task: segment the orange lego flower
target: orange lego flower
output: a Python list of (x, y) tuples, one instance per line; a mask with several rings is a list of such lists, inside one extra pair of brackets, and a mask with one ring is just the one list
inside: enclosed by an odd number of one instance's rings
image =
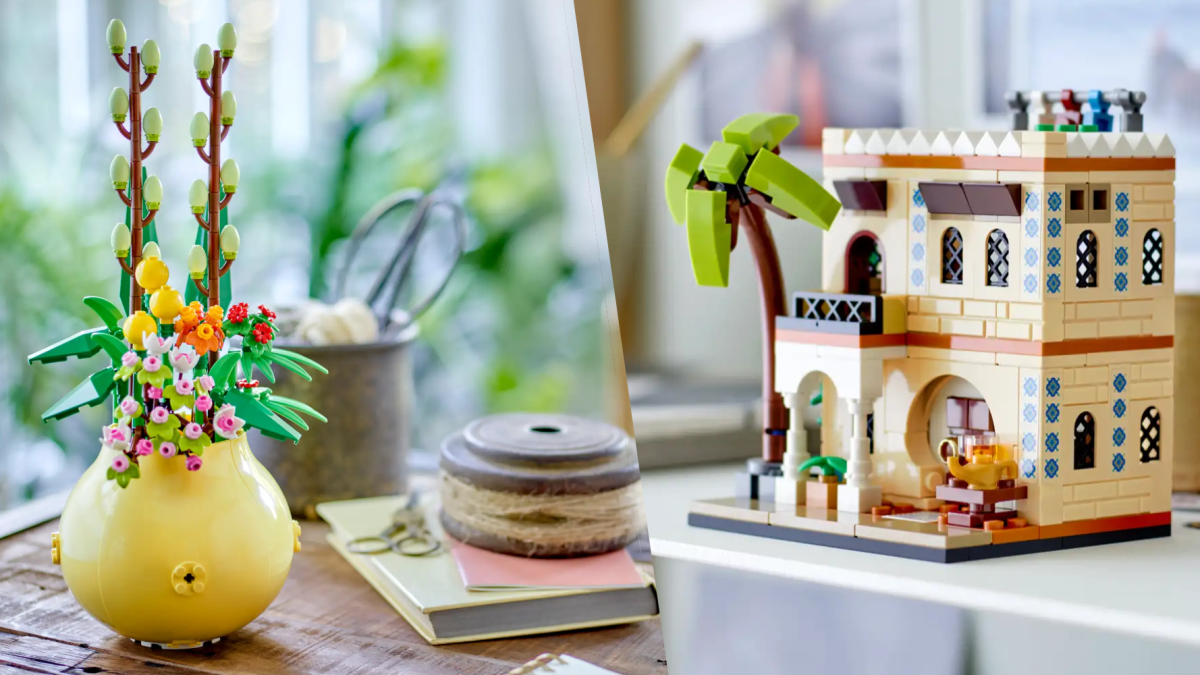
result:
[(211, 351), (219, 351), (223, 345), (225, 336), (221, 329), (208, 323), (201, 323), (192, 330), (183, 335), (183, 342), (193, 346), (199, 355), (203, 355)]

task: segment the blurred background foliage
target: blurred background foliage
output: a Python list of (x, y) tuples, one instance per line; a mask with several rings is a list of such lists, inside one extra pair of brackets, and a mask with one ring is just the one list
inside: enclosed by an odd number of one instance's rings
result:
[[(415, 448), (431, 452), (445, 434), (482, 413), (512, 410), (568, 411), (598, 416), (604, 411), (600, 384), (604, 277), (596, 256), (580, 256), (570, 239), (593, 239), (592, 223), (568, 222), (564, 181), (587, 180), (556, 164), (552, 137), (557, 119), (547, 115), (537, 75), (537, 48), (527, 21), (531, 4), (522, 0), (342, 0), (335, 2), (260, 0), (133, 2), (129, 0), (59, 0), (43, 6), (0, 0), (0, 86), (24, 76), (12, 58), (36, 56), (39, 35), (60, 63), (59, 78), (71, 79), (62, 62), (74, 60), (86, 72), (88, 118), (68, 133), (45, 121), (69, 125), (63, 88), (32, 92), (20, 100), (0, 94), (7, 121), (0, 133), (0, 259), (0, 384), (5, 406), (0, 412), (0, 509), (69, 486), (95, 455), (102, 414), (95, 409), (60, 423), (42, 425), (39, 414), (94, 368), (94, 363), (71, 362), (29, 368), (24, 356), (95, 322), (78, 299), (92, 293), (116, 298), (118, 278), (106, 234), (124, 211), (105, 185), (109, 158), (127, 148), (108, 122), (104, 100), (121, 79), (102, 42), (104, 26), (112, 16), (124, 19), (133, 44), (152, 36), (164, 47), (163, 67), (144, 104), (159, 106), (166, 119), (165, 139), (147, 165), (164, 180), (168, 197), (158, 223), (163, 252), (177, 277), (194, 233), (184, 194), (201, 167), (186, 138), (185, 122), (197, 105), (189, 53), (224, 21), (233, 21), (242, 39), (229, 72), (240, 110), (224, 154), (237, 158), (244, 174), (230, 216), (244, 236), (234, 280), (235, 299), (283, 306), (314, 298), (330, 301), (348, 234), (371, 205), (399, 188), (434, 189), (449, 177), (462, 176), (470, 227), (468, 250), (438, 303), (421, 319), (414, 351)], [(289, 30), (309, 37), (303, 81), (280, 61), (298, 57), (283, 44)], [(351, 292), (364, 293), (378, 262), (354, 260), (348, 285)], [(90, 37), (84, 56), (54, 43), (75, 30)], [(520, 79), (476, 92), (467, 84), (484, 76)], [(304, 111), (293, 114), (277, 100), (300, 87)], [(482, 149), (473, 139), (503, 135), (512, 126), (511, 136)], [(17, 23), (35, 27), (25, 33), (4, 27)], [(64, 13), (63, 9), (83, 9), (83, 18)], [(31, 153), (52, 159), (26, 163)], [(295, 115), (309, 122), (297, 133)], [(438, 272), (418, 264), (418, 275)]]

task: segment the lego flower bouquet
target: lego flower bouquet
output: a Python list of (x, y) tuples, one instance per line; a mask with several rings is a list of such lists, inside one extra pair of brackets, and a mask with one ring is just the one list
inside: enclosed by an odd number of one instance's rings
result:
[(186, 260), (190, 278), (184, 294), (170, 285), (170, 271), (156, 242), (155, 222), (162, 199), (162, 184), (141, 165), (158, 143), (164, 122), (155, 108), (142, 112), (141, 95), (155, 79), (161, 52), (152, 40), (125, 53), (125, 28), (119, 21), (111, 22), (107, 41), (119, 66), (129, 74), (129, 89), (117, 88), (110, 97), (113, 121), (130, 144), (130, 156), (116, 156), (111, 165), (112, 186), (126, 207), (126, 218), (112, 229), (112, 248), (122, 271), (120, 305), (97, 296), (83, 300), (104, 322), (29, 356), (30, 362), (53, 362), (104, 354), (111, 361), (42, 414), (44, 420), (60, 419), (111, 400), (112, 420), (102, 428), (100, 452), (71, 492), (52, 542), (52, 554), (74, 596), (89, 613), (117, 632), (145, 645), (183, 649), (210, 643), (247, 624), (264, 611), (282, 587), (299, 542), (299, 525), (290, 519), (286, 501), (275, 480), (250, 452), (246, 431), (252, 427), (273, 438), (296, 442), (308, 427), (300, 413), (325, 421), (319, 413), (301, 402), (277, 396), (254, 380), (255, 373), (274, 383), (274, 365), (310, 379), (307, 369), (325, 370), (306, 356), (274, 347), (274, 313), (262, 305), (252, 314), (247, 303), (230, 304), (229, 272), (241, 242), (226, 213), (240, 173), (232, 159), (220, 164), (221, 143), (234, 121), (236, 101), (220, 84), (237, 42), (229, 23), (219, 31), (219, 50), (201, 44), (195, 59), (196, 74), (210, 102), (210, 114), (198, 113), (191, 123), (192, 139), (209, 175), (193, 184), (189, 201), (198, 228), (196, 242)]

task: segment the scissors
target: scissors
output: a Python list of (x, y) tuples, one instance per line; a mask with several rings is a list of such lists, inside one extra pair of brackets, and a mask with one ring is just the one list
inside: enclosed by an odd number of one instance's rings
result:
[[(393, 211), (413, 204), (412, 212), (402, 231), (397, 248), (373, 283), (365, 300), (379, 323), (381, 334), (401, 331), (410, 325), (435, 301), (445, 288), (466, 246), (467, 232), (467, 218), (463, 203), (466, 191), (463, 171), (453, 171), (445, 182), (429, 193), (417, 188), (404, 189), (387, 196), (368, 211), (355, 227), (347, 247), (347, 253), (338, 275), (335, 298), (341, 298), (345, 291), (347, 276), (353, 261), (367, 237), (384, 217)], [(394, 311), (401, 295), (411, 280), (418, 245), (430, 230), (431, 213), (438, 207), (449, 211), (452, 222), (453, 247), (452, 260), (432, 292), (421, 301), (400, 312)]]
[(392, 514), (391, 521), (388, 527), (377, 535), (356, 538), (346, 543), (345, 548), (352, 553), (364, 555), (372, 555), (389, 552), (411, 557), (421, 557), (433, 555), (441, 550), (442, 545), (426, 527), (424, 513), (420, 505), (420, 494), (415, 492), (410, 494), (404, 504)]

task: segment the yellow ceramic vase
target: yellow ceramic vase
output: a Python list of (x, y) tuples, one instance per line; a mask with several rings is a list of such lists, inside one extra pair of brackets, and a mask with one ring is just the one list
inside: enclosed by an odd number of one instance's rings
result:
[(105, 446), (74, 488), (66, 504), (54, 542), (54, 557), (61, 565), (67, 585), (83, 608), (117, 633), (140, 642), (172, 648), (194, 647), (216, 640), (251, 622), (267, 608), (283, 586), (295, 551), (299, 550), (299, 525), (291, 519), (287, 503), (275, 480), (253, 455), (243, 433), (237, 439), (213, 444), (205, 450), (201, 470), (188, 472), (182, 457), (164, 458), (155, 453), (140, 459), (140, 476), (123, 489), (105, 475), (117, 453)]

